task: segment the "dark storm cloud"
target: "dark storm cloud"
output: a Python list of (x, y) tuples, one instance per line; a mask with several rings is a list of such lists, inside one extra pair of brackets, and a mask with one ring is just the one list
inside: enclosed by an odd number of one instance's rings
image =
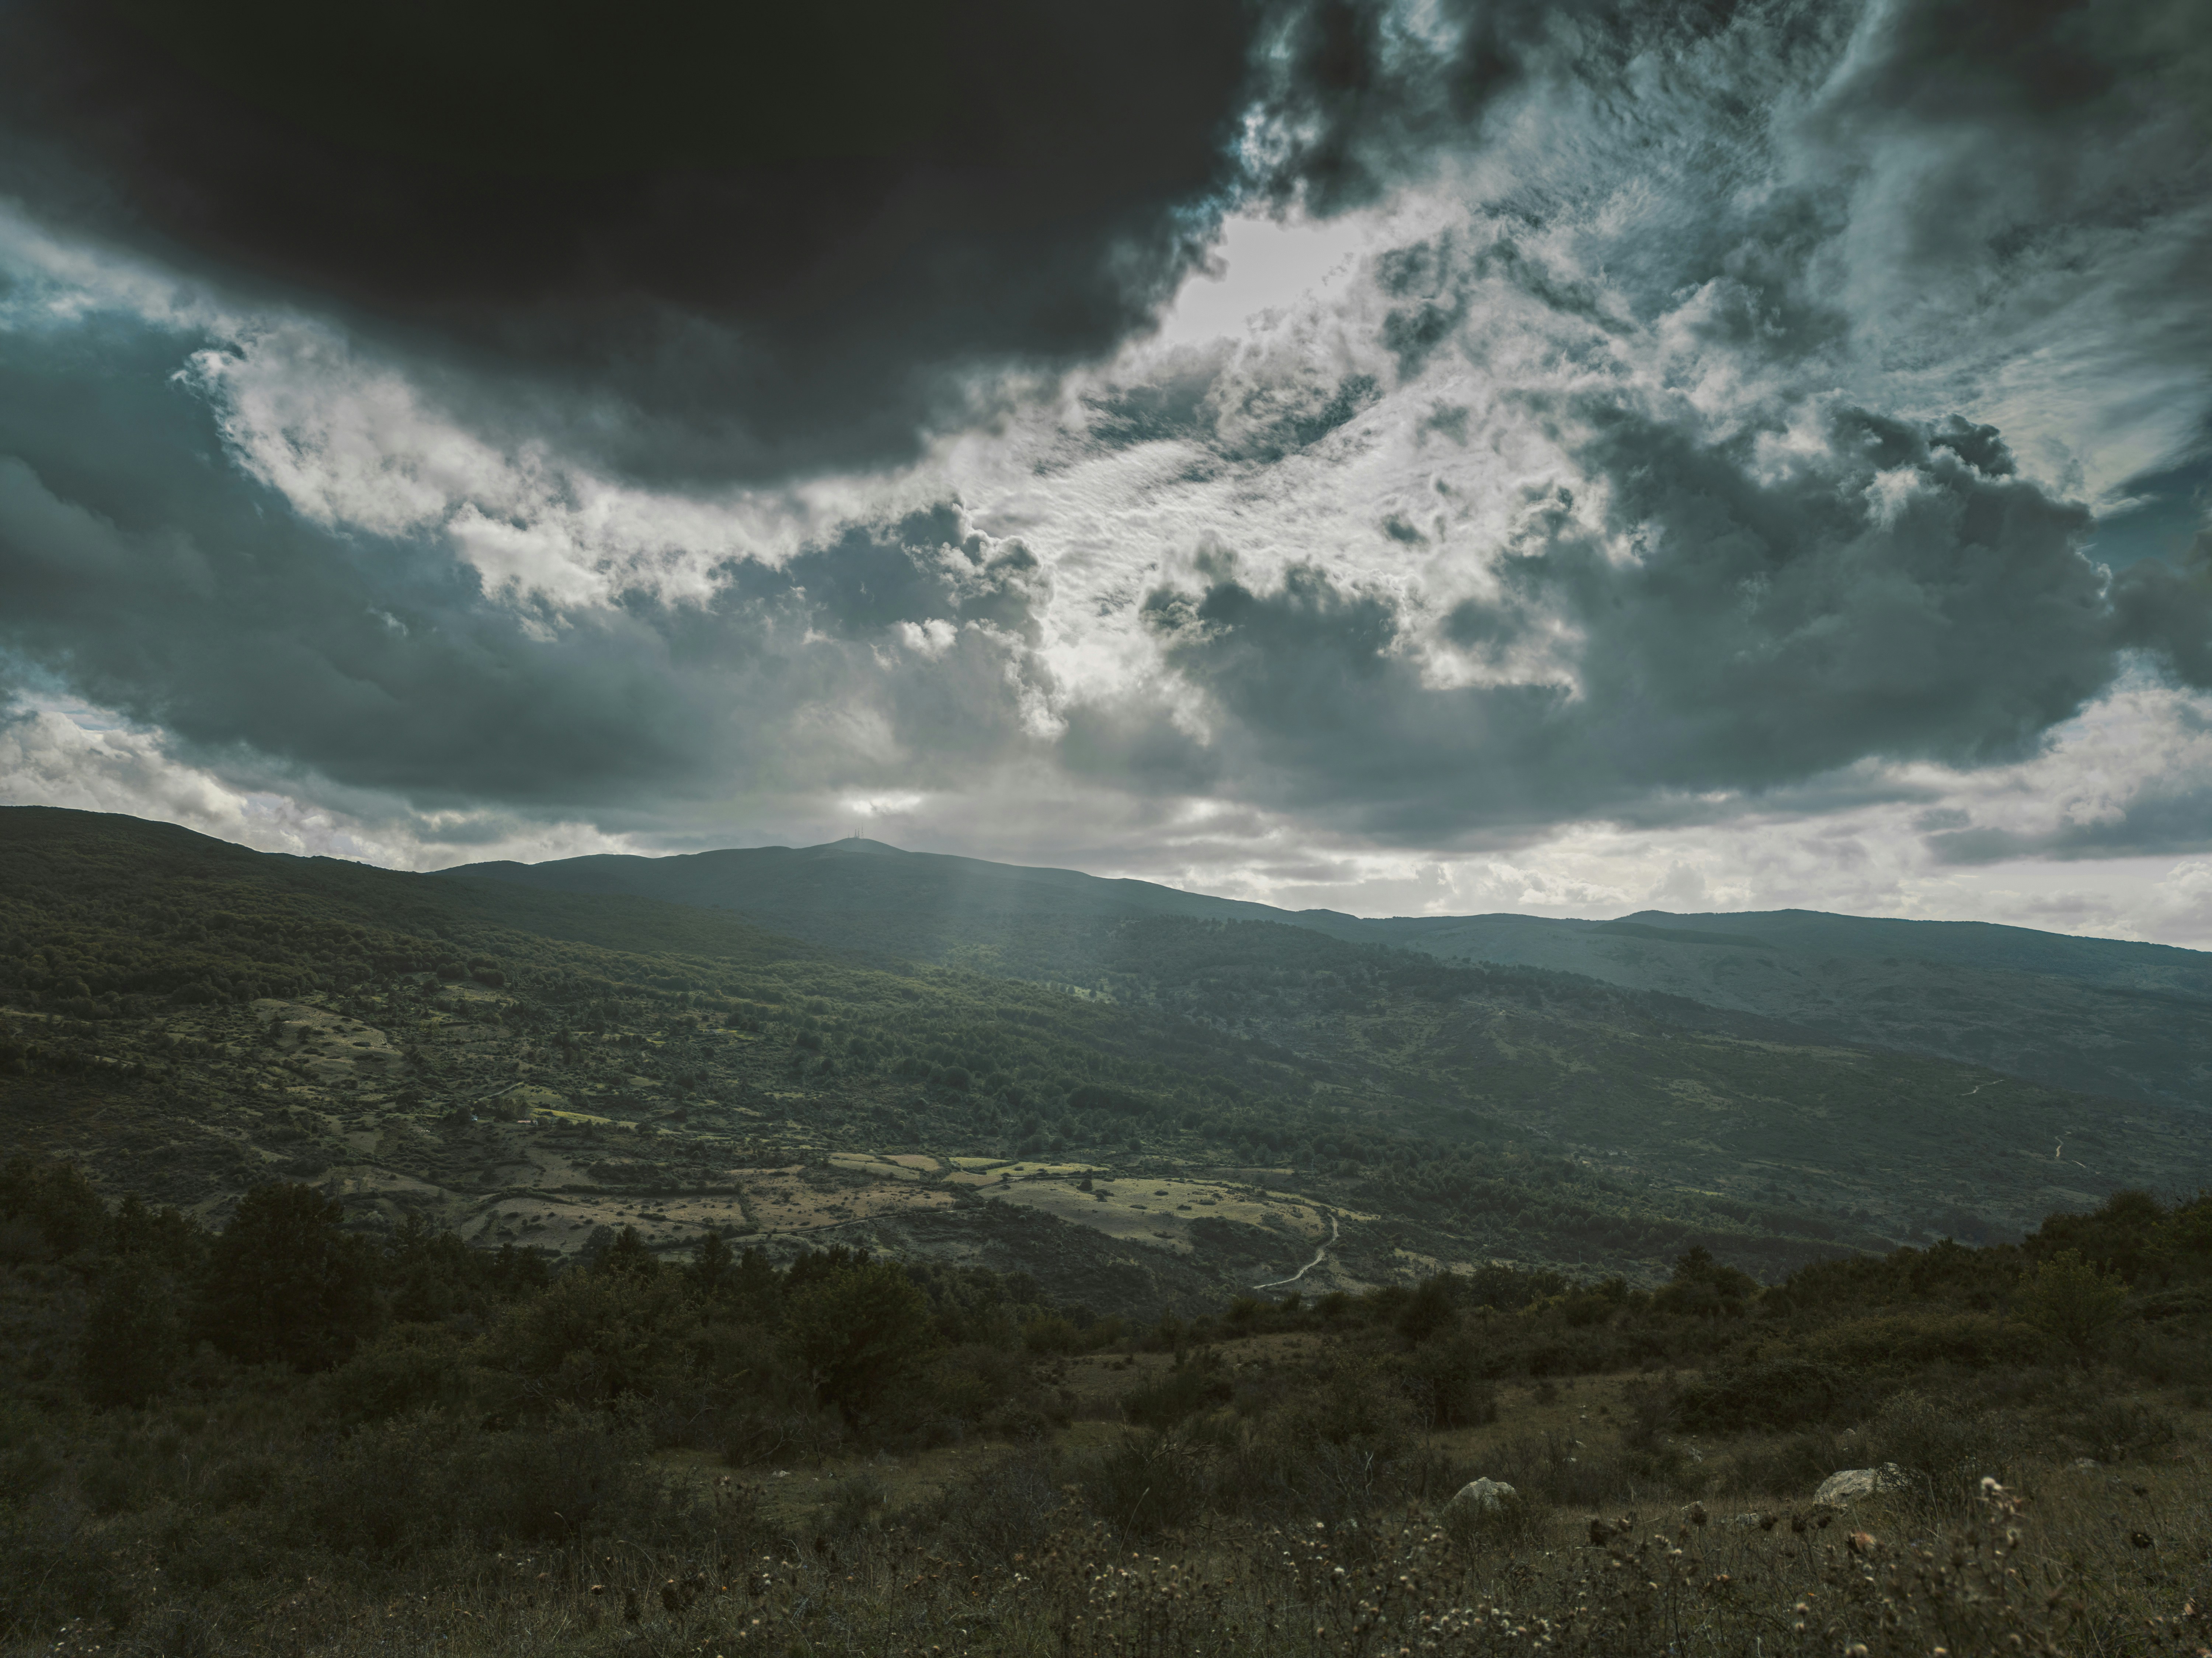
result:
[(171, 734), (187, 755), (224, 768), (290, 767), (428, 806), (495, 803), (519, 809), (630, 809), (751, 789), (802, 790), (982, 765), (1022, 740), (1020, 690), (1042, 674), (1024, 645), (1046, 584), (1025, 547), (973, 534), (951, 507), (848, 532), (777, 570), (743, 558), (727, 563), (706, 602), (671, 604), (641, 593), (556, 611), (526, 599), (486, 597), (476, 575), (443, 546), (329, 533), (305, 521), (228, 465), (206, 409), (170, 379), (178, 346), (171, 337), (121, 326), (0, 340), (0, 656), (42, 672), (81, 697)]
[[(2169, 546), (2106, 576), (2102, 542), (2126, 538), (2020, 471), (1994, 427), (1842, 409), (1809, 456), (1800, 430), (1843, 382), (1879, 389), (1978, 352), (2002, 353), (2091, 294), (2112, 331), (2082, 354), (2113, 387), (2208, 357), (2203, 220), (2212, 64), (2202, 9), (2165, 0), (2004, 9), (1915, 0), (1871, 15), (1856, 7), (1459, 7), (1448, 1), (1417, 29), (1382, 5), (1316, 5), (1285, 34), (1270, 99), (1279, 191), (1323, 212), (1371, 204), (1482, 138), (1492, 114), (1539, 112), (1533, 137), (1461, 226), (1377, 255), (1366, 267), (1379, 345), (1404, 387), (1456, 352), (1545, 424), (1573, 463), (1561, 485), (1532, 493), (1510, 544), (1484, 551), (1495, 582), (1437, 617), (1414, 588), (1363, 585), (1306, 561), (1267, 583), (1218, 569), (1152, 594), (1144, 610), (1167, 675), (1091, 729), (1070, 763), (1171, 789), (1183, 779), (1410, 842), (1595, 814), (1653, 822), (1712, 795), (1777, 796), (1870, 759), (1974, 766), (2018, 760), (2110, 686), (2132, 650), (2185, 686), (2212, 686), (2212, 569), (2189, 569)], [(1220, 350), (1182, 353), (1152, 383), (1101, 393), (1090, 432), (1108, 447), (1170, 437), (1261, 463), (1328, 436), (1265, 412), (1323, 407), (1339, 383), (1288, 356), (1277, 369)], [(1662, 327), (1665, 384), (1708, 380), (1709, 422), (1657, 393), (1511, 390), (1540, 349), (1550, 383), (1619, 383)], [(2189, 808), (2146, 800), (2112, 846), (2203, 844)], [(2158, 503), (2194, 490), (2195, 472), (2166, 469), (2144, 485)], [(1474, 685), (1439, 682), (1439, 643), (1474, 669)], [(1453, 404), (1430, 424), (1466, 443), (1471, 411)], [(2086, 856), (2103, 831), (2082, 828), (2064, 843)]]
[[(1197, 591), (1164, 587), (1147, 598), (1144, 614), (1174, 680), (1200, 695), (1212, 762), (1245, 791), (1410, 840), (1582, 814), (1665, 814), (1683, 793), (1777, 790), (1870, 757), (1972, 765), (2018, 758), (2112, 683), (2125, 646), (2155, 643), (2108, 596), (2102, 571), (2080, 554), (2090, 515), (2019, 477), (1995, 431), (1956, 420), (1925, 429), (1848, 409), (1835, 417), (1822, 453), (1793, 458), (1765, 453), (1754, 436), (1703, 446), (1668, 424), (1606, 405), (1582, 405), (1554, 414), (1597, 494), (1580, 507), (1565, 489), (1534, 492), (1497, 564), (1498, 588), (1434, 619), (1434, 631), (1476, 665), (1485, 683), (1439, 686), (1424, 667), (1431, 623), (1392, 591), (1346, 587), (1316, 567), (1294, 567), (1273, 590), (1259, 590), (1219, 566)], [(1133, 728), (1126, 764), (1142, 771)]]
[(1999, 9), (1962, 0), (1909, 0), (1883, 18), (1885, 27), (1868, 38), (1851, 75), (1848, 109), (1853, 113), (1896, 113), (1932, 125), (2008, 124), (2050, 132), (2051, 123), (2125, 115), (2130, 83), (2190, 69), (2190, 46), (2202, 46), (2197, 9), (2184, 0), (2019, 0)]
[(2160, 466), (2126, 480), (2118, 487), (2123, 504), (2100, 517), (2094, 555), (2114, 569), (2122, 569), (2148, 557), (2179, 565), (2212, 555), (2212, 433), (2207, 433), (2197, 451), (2176, 463)]
[[(1382, 339), (1408, 378), (1463, 332), (1471, 288), (1498, 274), (1566, 316), (1613, 334), (1676, 308), (1686, 287), (1710, 289), (1693, 331), (1707, 345), (1794, 362), (1842, 344), (2017, 304), (2023, 323), (2063, 302), (2064, 278), (2098, 240), (2181, 224), (2212, 181), (2212, 30), (2197, 0), (2044, 0), (1994, 8), (1974, 0), (1905, 0), (1886, 6), (1580, 0), (1565, 5), (1447, 0), (1415, 14), (1378, 0), (1318, 0), (1281, 24), (1261, 101), (1267, 188), (1324, 215), (1370, 204), (1499, 140), (1492, 118), (1537, 112), (1553, 154), (1535, 147), (1481, 188), (1496, 239), (1456, 247), (1449, 237), (1383, 256), (1375, 277), (1393, 300)], [(2200, 225), (2187, 242), (2142, 241), (2130, 279), (2130, 326), (2152, 354), (2203, 357), (2212, 342), (2200, 289), (2212, 246)], [(1533, 252), (1546, 236), (1573, 247), (1632, 314), (1607, 310), (1587, 278)], [(1600, 201), (1614, 227), (1611, 246), (1596, 246), (1588, 216)]]
[(2121, 570), (2114, 583), (2114, 598), (2126, 639), (2160, 657), (2179, 681), (2201, 690), (2212, 690), (2212, 531), (2199, 532), (2193, 549), (2178, 569), (2160, 560), (2144, 558)]
[(1639, 40), (1690, 37), (1711, 27), (1725, 9), (1611, 3), (1607, 1), (1442, 0), (1416, 29), (1396, 7), (1378, 0), (1322, 0), (1285, 15), (1276, 26), (1260, 102), (1272, 149), (1264, 183), (1279, 198), (1294, 198), (1324, 214), (1366, 205), (1471, 138), (1492, 105), (1533, 78), (1569, 61), (1616, 69)]
[(2027, 832), (1990, 826), (1969, 826), (1927, 835), (1924, 844), (1939, 863), (1972, 866), (2029, 857), (2068, 860), (2200, 853), (2212, 846), (2212, 786), (2168, 790), (2147, 789), (2109, 818), (2065, 822), (2049, 829)]
[(1127, 0), (1103, 8), (1036, 0), (878, 0), (836, 9), (650, 3), (623, 9), (492, 0), (327, 7), (17, 0), (0, 9), (1, 183), (58, 222), (122, 240), (233, 282), (343, 308), (356, 325), (453, 370), (449, 396), (643, 474), (765, 475), (903, 456), (921, 423), (957, 413), (971, 366), (1064, 363), (1100, 352), (1141, 324), (1195, 258), (1237, 167), (1232, 153), (1257, 10), (1238, 0)]
[[(2021, 474), (1991, 426), (1922, 416), (1973, 401), (2079, 325), (2087, 379), (2205, 361), (2203, 243), (2209, 74), (2202, 5), (2164, 0), (2020, 7), (1493, 0), (1149, 0), (1082, 9), (1036, 0), (785, 9), (544, 6), (0, 0), (0, 182), (47, 225), (151, 253), (232, 297), (298, 305), (419, 398), (422, 421), (547, 479), (767, 479), (893, 461), (979, 407), (988, 370), (1091, 359), (1144, 327), (1230, 209), (1271, 202), (1328, 216), (1439, 180), (1447, 228), (1373, 256), (1327, 299), (1330, 316), (1136, 363), (1145, 383), (1090, 390), (1093, 442), (1186, 444), (1183, 470), (1245, 490), (1233, 521), (1265, 523), (1279, 463), (1319, 500), (1333, 465), (1357, 453), (1382, 474), (1422, 398), (1425, 477), (1358, 506), (1347, 564), (1387, 557), (1402, 585), (1370, 585), (1267, 546), (1264, 580), (1217, 552), (1143, 600), (1138, 684), (1066, 696), (1044, 666), (1047, 635), (1091, 672), (1097, 632), (1073, 605), (1047, 626), (1047, 569), (1024, 544), (978, 534), (952, 503), (838, 529), (779, 565), (731, 558), (683, 600), (642, 589), (586, 603), (485, 588), (455, 531), (397, 540), (310, 521), (339, 496), (259, 488), (290, 427), (224, 405), (232, 451), (173, 372), (196, 344), (251, 357), (256, 315), (206, 341), (103, 322), (0, 338), (0, 670), (65, 684), (225, 767), (287, 766), (417, 802), (650, 821), (676, 802), (852, 788), (960, 789), (1057, 739), (1067, 772), (1152, 798), (1201, 795), (1412, 843), (1522, 835), (1571, 817), (1670, 822), (1863, 785), (1869, 760), (2014, 761), (2110, 686), (2132, 650), (2184, 684), (2212, 688), (2212, 571), (2179, 552), (2203, 475), (2160, 462), (2136, 512), (2106, 521)], [(1920, 831), (1950, 861), (2181, 845), (2201, 799), (2179, 785), (2111, 824), (2031, 836), (1931, 816)], [(1510, 535), (1474, 546), (1475, 497), (1524, 463), (1534, 477)], [(500, 532), (504, 509), (425, 463), (422, 491)], [(419, 455), (377, 451), (350, 502), (405, 492)], [(725, 533), (680, 486), (637, 509), (699, 508), (670, 538)], [(2069, 435), (2055, 412), (2030, 454), (2050, 479)], [(2105, 288), (2067, 288), (2067, 272), (2124, 267)], [(1038, 550), (1084, 569), (1079, 535)]]
[(897, 623), (988, 622), (1033, 645), (1040, 636), (1037, 613), (1049, 585), (1036, 557), (1019, 540), (996, 542), (969, 528), (957, 505), (942, 503), (902, 517), (889, 526), (851, 526), (829, 544), (804, 551), (773, 570), (755, 562), (734, 568), (733, 591), (742, 594), (795, 591), (809, 603), (816, 624), (847, 638), (866, 638)]

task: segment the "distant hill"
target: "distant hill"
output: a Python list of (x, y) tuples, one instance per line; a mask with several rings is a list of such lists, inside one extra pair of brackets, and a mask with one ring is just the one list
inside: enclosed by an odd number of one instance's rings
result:
[(940, 960), (963, 948), (1006, 947), (1023, 923), (1171, 916), (1196, 919), (1287, 921), (1349, 939), (1370, 940), (1371, 923), (1333, 911), (1290, 912), (1269, 905), (1188, 893), (1138, 880), (1102, 878), (1073, 870), (1008, 865), (951, 855), (909, 852), (877, 841), (855, 838), (803, 848), (732, 849), (659, 857), (599, 854), (531, 865), (506, 861), (459, 866), (440, 873), (447, 877), (484, 879), (577, 893), (623, 893), (743, 913), (763, 924), (851, 950)]
[(1646, 911), (1602, 923), (1505, 915), (1366, 919), (1323, 909), (1294, 911), (1130, 881), (902, 850), (856, 838), (812, 847), (740, 849), (659, 857), (605, 855), (526, 865), (506, 862), (463, 866), (443, 875), (579, 893), (623, 893), (737, 912), (766, 928), (870, 957), (959, 963), (1024, 977), (1083, 978), (1097, 970), (1101, 924), (1152, 917), (1285, 923), (1350, 942), (1400, 946), (1449, 960), (1541, 967), (1773, 1020), (1811, 1035), (1986, 1065), (2040, 1084), (2200, 1108), (2212, 1104), (2212, 954), (2154, 944), (2086, 938), (1991, 924), (1860, 917), (1805, 911), (1693, 915)]
[[(423, 1217), (481, 1240), (574, 1252), (602, 1224), (640, 1222), (654, 1247), (681, 1251), (708, 1225), (734, 1226), (785, 1253), (831, 1240), (1032, 1272), (1064, 1299), (1139, 1314), (1279, 1280), (1327, 1249), (1307, 1284), (1351, 1289), (1501, 1259), (1657, 1279), (1692, 1245), (1759, 1273), (1899, 1241), (2002, 1237), (2118, 1190), (2212, 1182), (2201, 1112), (2023, 1082), (1993, 1068), (1835, 1041), (1754, 1012), (1537, 966), (1473, 963), (1376, 940), (1454, 942), (1449, 927), (1294, 916), (1153, 887), (856, 846), (420, 875), (252, 852), (166, 824), (50, 808), (0, 808), (0, 1143), (74, 1161), (110, 1192), (135, 1190), (214, 1216), (257, 1179), (311, 1179), (366, 1229)], [(1508, 926), (1615, 946), (1765, 960), (1780, 947), (1723, 936), (1733, 917)], [(669, 899), (704, 869), (743, 911)]]

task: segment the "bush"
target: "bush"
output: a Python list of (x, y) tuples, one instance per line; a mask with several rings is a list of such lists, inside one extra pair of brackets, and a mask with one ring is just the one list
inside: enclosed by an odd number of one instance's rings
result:
[(1869, 1426), (1866, 1464), (1893, 1462), (1917, 1478), (1919, 1491), (1940, 1509), (1957, 1511), (1972, 1503), (1983, 1477), (2006, 1478), (2011, 1457), (2029, 1440), (2018, 1419), (2006, 1413), (1963, 1411), (1914, 1391), (1891, 1399)]
[(2106, 1464), (2138, 1460), (2173, 1443), (2179, 1435), (2176, 1424), (2166, 1413), (2136, 1401), (2107, 1397), (2095, 1399), (2076, 1412), (2061, 1416), (2057, 1425), (2087, 1454)]
[(1850, 1465), (1850, 1453), (1844, 1451), (1832, 1435), (1823, 1432), (1800, 1432), (1768, 1443), (1739, 1449), (1732, 1459), (1724, 1479), (1724, 1488), (1732, 1494), (1784, 1496), (1795, 1494), (1808, 1496), (1829, 1475)]
[(1455, 1328), (1419, 1346), (1404, 1362), (1401, 1386), (1426, 1425), (1439, 1430), (1483, 1424), (1497, 1420), (1498, 1410), (1495, 1387), (1484, 1378), (1484, 1355), (1475, 1336)]
[(342, 1419), (350, 1422), (375, 1422), (429, 1407), (460, 1404), (469, 1390), (464, 1343), (455, 1332), (445, 1326), (409, 1324), (395, 1326), (357, 1350), (350, 1361), (329, 1375), (325, 1384), (330, 1403)]
[(1221, 1372), (1218, 1358), (1203, 1350), (1179, 1356), (1171, 1368), (1158, 1380), (1125, 1393), (1119, 1402), (1125, 1418), (1133, 1425), (1163, 1431), (1207, 1410), (1230, 1402), (1234, 1390)]
[(2100, 1346), (2127, 1315), (2129, 1287), (2118, 1275), (2102, 1272), (2082, 1259), (2079, 1250), (2066, 1249), (2044, 1261), (2023, 1287), (2021, 1301), (2021, 1317), (2087, 1362), (2095, 1356)]
[(1717, 1375), (1682, 1387), (1674, 1402), (1675, 1419), (1686, 1428), (1724, 1434), (1751, 1429), (1788, 1429), (1842, 1419), (1862, 1407), (1867, 1390), (1865, 1381), (1833, 1366), (1808, 1359), (1792, 1357), (1763, 1362)]
[(1674, 1452), (1631, 1453), (1618, 1459), (1590, 1454), (1565, 1434), (1548, 1433), (1519, 1436), (1499, 1445), (1489, 1456), (1484, 1472), (1514, 1486), (1525, 1501), (1588, 1510), (1619, 1499), (1661, 1495), (1693, 1495), (1703, 1487), (1703, 1477)]
[(1074, 1479), (1091, 1509), (1115, 1530), (1129, 1536), (1150, 1536), (1185, 1525), (1204, 1509), (1210, 1490), (1205, 1470), (1189, 1444), (1165, 1433), (1132, 1431), (1106, 1448), (1075, 1461)]
[(1022, 1327), (1023, 1344), (1029, 1352), (1048, 1355), (1060, 1355), (1080, 1352), (1086, 1347), (1083, 1336), (1070, 1319), (1059, 1314), (1048, 1314), (1034, 1319)]
[(935, 1517), (951, 1549), (960, 1557), (979, 1565), (1011, 1567), (1018, 1557), (1035, 1551), (1039, 1540), (1053, 1533), (1054, 1516), (1069, 1503), (1061, 1486), (1060, 1464), (1048, 1454), (1041, 1450), (1019, 1454), (987, 1466), (945, 1498)]
[(928, 1405), (942, 1415), (960, 1422), (977, 1422), (1028, 1388), (1027, 1366), (1018, 1355), (985, 1344), (965, 1344), (943, 1351), (931, 1361), (921, 1376), (922, 1395)]
[(1390, 1369), (1381, 1361), (1344, 1360), (1334, 1363), (1308, 1393), (1286, 1409), (1285, 1430), (1294, 1442), (1311, 1446), (1359, 1446), (1363, 1450), (1388, 1455), (1398, 1449), (1414, 1424), (1413, 1407), (1394, 1382)]
[(847, 1477), (831, 1487), (819, 1521), (824, 1533), (832, 1537), (845, 1537), (874, 1526), (878, 1512), (890, 1498), (889, 1488), (874, 1475), (863, 1472)]
[(1917, 1368), (1937, 1363), (1977, 1370), (2033, 1363), (2045, 1352), (2044, 1338), (2033, 1328), (1985, 1313), (1911, 1312), (1847, 1321), (1817, 1332), (1801, 1343), (1801, 1352), (1811, 1360), (1847, 1370)]
[(566, 1271), (543, 1294), (514, 1308), (494, 1331), (486, 1345), (487, 1361), (522, 1384), (520, 1402), (541, 1410), (560, 1403), (582, 1407), (603, 1407), (623, 1397), (672, 1388), (684, 1379), (687, 1341), (696, 1332), (697, 1315), (686, 1286), (677, 1273), (631, 1274), (611, 1268)]
[(842, 1265), (793, 1289), (787, 1308), (787, 1334), (793, 1353), (811, 1371), (821, 1400), (851, 1414), (869, 1412), (889, 1384), (912, 1365), (929, 1332), (929, 1306), (926, 1295), (902, 1269), (894, 1264), (860, 1259)]
[(429, 1414), (364, 1428), (315, 1462), (295, 1466), (290, 1486), (279, 1501), (280, 1526), (293, 1539), (340, 1551), (398, 1560), (464, 1537), (484, 1542), (549, 1542), (574, 1539), (645, 1504), (653, 1491), (639, 1458), (646, 1447), (639, 1432), (608, 1417), (565, 1410), (525, 1431), (489, 1432)]
[(125, 1257), (109, 1265), (89, 1309), (81, 1340), (78, 1370), (81, 1388), (88, 1402), (103, 1406), (143, 1406), (167, 1392), (184, 1354), (184, 1327), (177, 1309), (177, 1287), (169, 1275), (143, 1258)]
[(0, 1503), (21, 1503), (46, 1490), (59, 1478), (66, 1464), (56, 1447), (51, 1442), (46, 1423), (32, 1406), (20, 1400), (0, 1399)]

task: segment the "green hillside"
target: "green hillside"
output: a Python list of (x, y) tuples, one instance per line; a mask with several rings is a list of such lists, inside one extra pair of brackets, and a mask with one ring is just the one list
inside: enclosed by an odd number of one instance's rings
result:
[(1993, 1239), (2127, 1186), (2188, 1189), (2212, 1170), (2191, 1112), (2024, 1085), (1994, 1070), (1820, 1041), (1757, 1017), (1534, 968), (1469, 966), (1274, 923), (1153, 917), (1045, 917), (1024, 936), (1075, 975), (1062, 981), (842, 953), (696, 906), (256, 854), (164, 825), (40, 808), (0, 814), (0, 1125), (15, 1143), (77, 1162), (111, 1192), (131, 1188), (214, 1217), (259, 1179), (311, 1179), (371, 1230), (421, 1216), (487, 1242), (572, 1253), (605, 1223), (637, 1224), (663, 1250), (728, 1226), (782, 1251), (830, 1239), (1034, 1272), (1064, 1300), (1139, 1312), (1286, 1277), (1351, 1289), (1495, 1260), (1654, 1277), (1692, 1246), (1771, 1277), (1812, 1259), (1941, 1235)]
[(1359, 918), (1324, 911), (1291, 914), (1262, 905), (1190, 893), (1140, 881), (1102, 879), (1071, 870), (1011, 866), (947, 855), (913, 853), (865, 838), (854, 838), (812, 847), (733, 849), (663, 857), (598, 855), (529, 865), (504, 861), (441, 871), (441, 878), (494, 881), (550, 891), (629, 894), (744, 914), (766, 926), (864, 955), (927, 960), (972, 958), (1012, 971), (1043, 974), (1080, 965), (1066, 950), (1066, 928), (1085, 923), (1164, 916), (1212, 920), (1292, 921), (1351, 939), (1364, 936)]
[(1549, 969), (1797, 1026), (1800, 1039), (1868, 1045), (1994, 1068), (2029, 1083), (2198, 1108), (2212, 1103), (2212, 955), (2166, 946), (2069, 936), (1996, 925), (1858, 917), (1802, 911), (1681, 917), (1652, 911), (1606, 923), (1503, 915), (1365, 920), (1329, 911), (1289, 911), (1134, 881), (903, 850), (857, 838), (813, 847), (732, 850), (664, 857), (599, 856), (537, 864), (487, 863), (446, 873), (546, 890), (635, 894), (741, 914), (772, 930), (861, 954), (964, 964), (1029, 978), (1084, 978), (1099, 968), (1086, 943), (1098, 923), (1158, 917), (1285, 923), (1345, 942), (1400, 946), (1449, 960)]
[(1989, 1065), (2033, 1082), (2201, 1108), (2212, 1103), (2212, 955), (2165, 946), (2061, 936), (1981, 923), (1922, 922), (1786, 911), (1688, 917), (1648, 912), (1608, 923), (1554, 922), (1510, 916), (1372, 923), (1384, 939), (1445, 959), (1506, 963), (1568, 972), (1781, 1020), (1832, 1038)]

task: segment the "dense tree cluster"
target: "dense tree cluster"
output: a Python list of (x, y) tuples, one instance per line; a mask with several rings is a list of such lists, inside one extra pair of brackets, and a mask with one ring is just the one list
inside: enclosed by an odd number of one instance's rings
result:
[(476, 1250), (412, 1217), (380, 1241), (344, 1231), (342, 1207), (307, 1186), (272, 1183), (246, 1192), (219, 1231), (128, 1198), (111, 1211), (73, 1167), (15, 1158), (0, 1170), (0, 1248), (13, 1260), (56, 1262), (85, 1292), (82, 1326), (65, 1350), (51, 1350), (27, 1379), (76, 1392), (96, 1405), (144, 1405), (182, 1386), (210, 1363), (330, 1375), (353, 1416), (365, 1419), (421, 1407), (471, 1387), (522, 1419), (561, 1408), (647, 1407), (692, 1434), (884, 1431), (956, 1435), (1010, 1407), (1033, 1418), (1043, 1409), (1000, 1356), (1076, 1350), (1115, 1338), (1118, 1324), (1052, 1307), (1026, 1276), (884, 1261), (840, 1247), (804, 1254), (785, 1269), (710, 1232), (687, 1263), (663, 1262), (631, 1228), (602, 1228), (566, 1271), (528, 1250)]

